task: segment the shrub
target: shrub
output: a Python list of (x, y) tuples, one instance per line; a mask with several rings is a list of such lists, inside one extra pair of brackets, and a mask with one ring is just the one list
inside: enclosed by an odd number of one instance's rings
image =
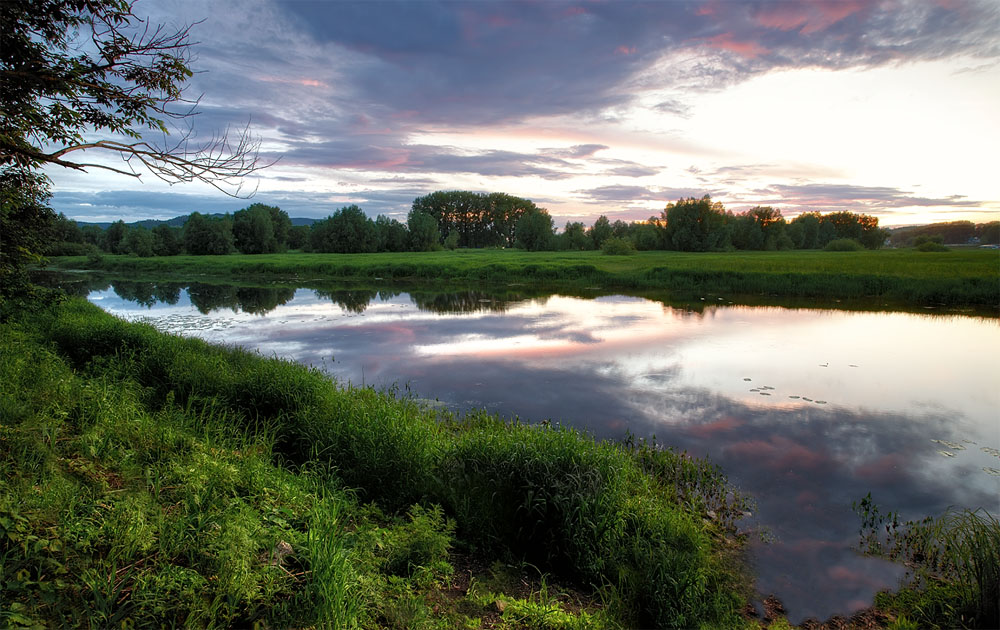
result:
[(602, 243), (601, 248), (602, 253), (606, 255), (630, 255), (636, 252), (635, 246), (630, 240), (618, 237), (612, 237), (607, 239)]
[(915, 247), (916, 250), (922, 252), (946, 252), (951, 251), (939, 242), (931, 240), (927, 240), (922, 242)]
[(864, 246), (857, 240), (844, 238), (845, 239), (836, 239), (829, 242), (824, 249), (826, 251), (860, 251), (864, 250)]

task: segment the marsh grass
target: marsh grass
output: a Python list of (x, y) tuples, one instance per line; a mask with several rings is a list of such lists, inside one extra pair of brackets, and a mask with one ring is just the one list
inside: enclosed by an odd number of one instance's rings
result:
[[(319, 371), (244, 351), (162, 334), (148, 325), (123, 322), (78, 299), (2, 325), (0, 455), (7, 482), (0, 492), (0, 547), (6, 608), (0, 620), (8, 625), (170, 626), (369, 627), (478, 627), (459, 605), (432, 594), (446, 588), (453, 573), (449, 558), (455, 546), (489, 557), (532, 562), (544, 572), (605, 596), (609, 618), (627, 626), (727, 626), (738, 621), (743, 576), (732, 571), (726, 526), (705, 516), (727, 493), (723, 476), (702, 471), (667, 450), (599, 442), (568, 428), (514, 424), (482, 413), (454, 418), (372, 389), (335, 386)], [(548, 599), (540, 593), (523, 606), (550, 618)], [(583, 619), (583, 610), (559, 614)]]
[(906, 617), (921, 626), (940, 627), (1000, 628), (1000, 522), (985, 510), (951, 509), (937, 518), (929, 517), (921, 521), (901, 522), (895, 513), (883, 514), (868, 494), (855, 508), (862, 520), (860, 533), (863, 551), (905, 563), (911, 570), (910, 580), (900, 592), (880, 594), (877, 603)]

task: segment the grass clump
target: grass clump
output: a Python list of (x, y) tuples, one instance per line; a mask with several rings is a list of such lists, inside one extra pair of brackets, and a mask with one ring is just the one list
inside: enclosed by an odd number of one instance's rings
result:
[(862, 549), (868, 553), (903, 562), (912, 570), (906, 585), (898, 593), (880, 593), (875, 601), (878, 606), (908, 620), (919, 627), (940, 628), (1000, 628), (1000, 521), (984, 510), (949, 510), (939, 517), (902, 523), (894, 513), (882, 514), (869, 495), (854, 507), (862, 519), (861, 534)]
[(696, 469), (671, 452), (650, 446), (600, 443), (568, 428), (514, 424), (481, 413), (455, 419), (372, 389), (339, 388), (318, 371), (288, 362), (159, 333), (148, 325), (124, 322), (79, 299), (1, 325), (0, 463), (8, 483), (0, 489), (0, 548), (6, 624), (178, 626), (359, 627), (480, 627), (491, 612), (462, 595), (448, 596), (455, 552), (536, 564), (544, 572), (604, 598), (605, 613), (573, 609), (556, 614), (541, 590), (507, 598), (518, 615), (510, 627), (726, 626), (739, 619), (742, 576), (732, 570), (723, 521), (705, 516), (728, 502), (724, 479)]
[(831, 241), (824, 247), (824, 251), (833, 252), (855, 252), (864, 251), (865, 247), (858, 241), (854, 239), (842, 238), (844, 239), (835, 239)]

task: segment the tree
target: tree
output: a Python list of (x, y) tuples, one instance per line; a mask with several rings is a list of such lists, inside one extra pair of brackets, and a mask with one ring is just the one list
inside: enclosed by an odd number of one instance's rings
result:
[(231, 220), (227, 218), (221, 219), (210, 219), (197, 212), (193, 212), (185, 224), (183, 232), (183, 239), (184, 249), (191, 255), (222, 255), (229, 254), (233, 249), (233, 240)]
[(288, 240), (287, 244), (289, 249), (303, 249), (308, 243), (310, 230), (310, 226), (306, 225), (299, 225), (297, 226), (293, 226), (289, 229)]
[(56, 214), (46, 205), (50, 195), (45, 177), (24, 168), (8, 167), (0, 169), (0, 255), (0, 307), (13, 298), (29, 297), (32, 292), (26, 269), (29, 264), (37, 262), (41, 259), (40, 253), (49, 239), (49, 233), (54, 225)]
[(588, 232), (595, 248), (600, 249), (605, 240), (614, 236), (613, 229), (609, 220), (605, 215), (600, 215)]
[(278, 251), (278, 242), (274, 233), (274, 228), (269, 207), (262, 204), (254, 204), (233, 214), (233, 234), (235, 247), (243, 254), (252, 254), (273, 253)]
[(153, 250), (155, 255), (160, 256), (171, 256), (180, 254), (183, 248), (183, 245), (180, 234), (180, 230), (165, 223), (161, 223), (152, 228), (153, 244)]
[(437, 220), (429, 214), (416, 210), (411, 210), (407, 218), (407, 227), (409, 231), (409, 247), (411, 251), (431, 251), (439, 247), (440, 233)]
[(154, 255), (154, 248), (155, 240), (150, 230), (139, 226), (133, 226), (127, 229), (122, 245), (123, 249), (129, 254), (141, 257), (150, 257)]
[(721, 203), (713, 203), (708, 194), (700, 199), (693, 198), (683, 199), (668, 205), (661, 214), (662, 220), (665, 224), (667, 246), (671, 249), (686, 251), (707, 251), (724, 249), (730, 245), (730, 236), (726, 224), (726, 215)]
[(367, 253), (376, 251), (378, 245), (375, 225), (358, 205), (350, 205), (339, 209), (327, 218), (314, 224), (310, 236), (311, 251), (334, 253)]
[(535, 209), (523, 213), (517, 222), (515, 229), (516, 241), (516, 247), (530, 251), (538, 251), (550, 249), (552, 244), (554, 224), (550, 215), (543, 209)]
[(786, 232), (786, 224), (779, 210), (766, 206), (757, 206), (744, 213), (732, 217), (731, 237), (733, 246), (739, 249), (754, 250), (768, 250), (787, 249), (795, 246)]
[[(0, 164), (33, 169), (49, 163), (78, 170), (100, 168), (139, 178), (143, 169), (168, 182), (202, 181), (230, 194), (240, 194), (243, 178), (266, 166), (259, 162), (258, 143), (246, 128), (232, 140), (228, 131), (199, 146), (192, 146), (191, 125), (168, 145), (168, 120), (176, 126), (191, 121), (198, 101), (185, 98), (182, 85), (192, 76), (189, 26), (174, 30), (147, 24), (133, 13), (133, 0), (45, 0), (33, 2), (0, 2), (0, 22), (5, 26), (0, 56), (0, 111)], [(70, 160), (68, 156), (79, 151), (97, 150), (119, 155), (126, 163), (121, 167)], [(160, 143), (146, 139), (144, 132), (152, 131), (164, 139)], [(86, 137), (95, 132), (110, 137), (94, 140)]]
[(579, 250), (585, 250), (594, 249), (593, 240), (587, 235), (585, 225), (581, 222), (567, 222), (563, 231), (559, 236), (560, 244), (560, 249)]
[(395, 219), (391, 219), (383, 215), (379, 215), (375, 221), (378, 244), (378, 251), (399, 252), (406, 251), (407, 247), (408, 236), (407, 227)]
[(110, 225), (104, 232), (100, 245), (101, 249), (109, 253), (116, 254), (121, 254), (125, 253), (123, 242), (127, 229), (124, 221), (118, 220)]

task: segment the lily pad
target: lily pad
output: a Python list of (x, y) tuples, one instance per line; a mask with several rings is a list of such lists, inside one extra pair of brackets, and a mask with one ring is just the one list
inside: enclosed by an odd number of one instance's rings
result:
[(990, 447), (981, 447), (981, 450), (986, 453), (993, 456), (1000, 457), (1000, 450)]
[(789, 398), (792, 399), (799, 399), (800, 397), (801, 396), (794, 395), (790, 395)]
[(939, 450), (938, 453), (946, 457), (950, 457), (952, 458), (956, 456), (955, 453), (951, 452), (952, 451)]
[(995, 476), (1000, 476), (1000, 469), (998, 469), (990, 467), (983, 467), (983, 471), (984, 471), (988, 474)]

